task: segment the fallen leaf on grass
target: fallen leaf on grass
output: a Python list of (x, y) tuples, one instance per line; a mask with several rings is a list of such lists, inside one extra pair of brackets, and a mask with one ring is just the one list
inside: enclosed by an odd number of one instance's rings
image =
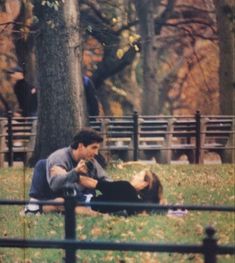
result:
[(51, 235), (56, 235), (56, 231), (52, 230), (48, 233)]
[(198, 224), (195, 226), (195, 230), (198, 236), (199, 234), (200, 236), (203, 235), (204, 231), (204, 227), (202, 225)]
[(86, 235), (83, 235), (79, 236), (80, 240), (84, 240), (88, 237)]
[(125, 257), (124, 259), (119, 259), (119, 261), (117, 262), (122, 263), (134, 263), (137, 261), (133, 258), (129, 257)]
[(96, 237), (100, 235), (101, 233), (102, 235), (102, 230), (98, 227), (94, 227), (91, 231), (92, 236)]
[(127, 238), (125, 237), (130, 238), (134, 238), (135, 236), (135, 234), (133, 232), (129, 231), (126, 232), (121, 234), (122, 237)]
[(230, 243), (229, 242), (229, 238), (226, 234), (222, 233), (217, 233), (219, 234), (219, 238), (217, 239), (219, 239), (219, 243), (222, 244)]
[(34, 253), (35, 258), (36, 257), (40, 257), (41, 255), (42, 254), (38, 251)]
[(85, 226), (80, 225), (79, 224), (76, 228), (77, 231), (81, 231), (84, 227)]
[(159, 262), (155, 257), (153, 260), (153, 256), (152, 253), (148, 252), (144, 252), (146, 253), (142, 253), (141, 258), (141, 262), (146, 263), (157, 263)]
[(203, 263), (204, 261), (201, 256), (197, 254), (192, 254), (194, 255), (189, 255), (188, 260), (196, 263)]
[(156, 237), (156, 238), (160, 239), (164, 239), (165, 235), (163, 230), (158, 230), (155, 235)]
[(104, 258), (104, 262), (110, 262), (114, 259), (112, 251), (109, 251), (105, 257)]

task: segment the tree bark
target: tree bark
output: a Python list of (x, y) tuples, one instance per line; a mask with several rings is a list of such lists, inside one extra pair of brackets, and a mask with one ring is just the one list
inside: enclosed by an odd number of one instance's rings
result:
[[(235, 56), (234, 43), (234, 21), (233, 19), (234, 1), (229, 0), (225, 0), (217, 1), (214, 0), (214, 4), (216, 9), (217, 22), (218, 34), (219, 38), (220, 58), (219, 78), (220, 90), (220, 106), (221, 114), (226, 115), (234, 115), (235, 113), (234, 109), (235, 101), (235, 90), (234, 67)], [(224, 162), (235, 163), (235, 149), (225, 151)], [(234, 132), (229, 138), (228, 145), (234, 146), (235, 138)], [(235, 128), (235, 123), (233, 123), (233, 131)]]
[(73, 136), (81, 127), (85, 125), (87, 120), (84, 90), (82, 85), (81, 70), (81, 57), (79, 27), (79, 5), (77, 0), (67, 0), (60, 6), (58, 11), (41, 5), (35, 2), (35, 12), (39, 20), (39, 34), (36, 40), (36, 54), (38, 69), (39, 91), (38, 124), (35, 150), (32, 160), (32, 163), (39, 159), (47, 157), (50, 153), (57, 149), (69, 145)]
[(233, 106), (235, 105), (235, 90), (234, 67), (235, 55), (234, 47), (233, 14), (234, 6), (234, 2), (232, 5), (232, 1), (226, 0), (219, 1), (214, 1), (215, 7), (216, 8), (217, 24), (219, 41), (220, 55), (220, 67), (219, 71), (220, 79), (220, 104), (221, 114), (226, 115), (234, 114)]
[(156, 57), (154, 45), (155, 43), (155, 36), (154, 9), (155, 11), (154, 4), (154, 0), (145, 0), (141, 1), (137, 0), (135, 2), (136, 9), (139, 19), (140, 32), (142, 41), (142, 60), (143, 66), (142, 64), (143, 70), (143, 92), (142, 113), (145, 114), (151, 114), (151, 115), (159, 113), (159, 90), (157, 85), (156, 72), (156, 64), (155, 57)]

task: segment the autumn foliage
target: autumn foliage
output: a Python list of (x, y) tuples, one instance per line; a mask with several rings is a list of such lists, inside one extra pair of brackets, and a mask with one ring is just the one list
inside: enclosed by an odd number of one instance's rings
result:
[[(219, 50), (217, 40), (214, 6), (211, 0), (205, 1), (198, 0), (194, 1), (187, 1), (177, 0), (172, 11), (160, 26), (162, 14), (167, 10), (169, 2), (163, 1), (156, 7), (155, 20), (156, 24), (155, 49), (157, 69), (156, 74), (157, 78), (156, 87), (159, 91), (159, 97), (160, 110), (157, 114), (194, 114), (196, 110), (200, 110), (203, 114), (219, 114), (219, 79), (218, 75), (219, 61)], [(145, 43), (141, 39), (133, 2), (128, 7), (123, 0), (118, 7), (114, 0), (108, 4), (104, 1), (84, 1), (81, 5), (81, 12), (83, 47), (83, 72), (93, 79), (104, 113), (116, 115), (130, 114), (134, 110), (138, 110), (141, 114), (141, 101), (146, 92), (142, 74), (141, 56)], [(0, 14), (0, 86), (1, 93), (14, 110), (18, 107), (12, 89), (13, 82), (4, 70), (18, 63), (13, 35), (14, 25), (20, 10), (19, 1), (6, 1), (6, 7), (1, 9)], [(21, 31), (17, 36), (23, 38), (27, 41), (27, 34), (32, 21), (32, 10), (28, 10), (23, 21)], [(5, 110), (1, 102), (0, 109), (2, 115)]]

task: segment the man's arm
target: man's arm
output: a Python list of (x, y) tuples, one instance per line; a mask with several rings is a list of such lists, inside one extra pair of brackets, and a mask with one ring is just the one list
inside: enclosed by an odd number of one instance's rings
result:
[(67, 182), (68, 183), (78, 183), (80, 174), (86, 174), (87, 172), (87, 170), (86, 165), (84, 160), (81, 160), (77, 165), (76, 167), (69, 171), (59, 165), (50, 165), (50, 163), (48, 163), (48, 182), (52, 190), (55, 191), (55, 192), (60, 190), (63, 189)]
[[(84, 175), (80, 175), (78, 180), (77, 182), (83, 186), (90, 189), (95, 189), (97, 185), (98, 181), (97, 180)], [(58, 174), (62, 175), (66, 175), (67, 173), (65, 169), (59, 166), (53, 166), (51, 169), (51, 175), (54, 176), (58, 176)]]

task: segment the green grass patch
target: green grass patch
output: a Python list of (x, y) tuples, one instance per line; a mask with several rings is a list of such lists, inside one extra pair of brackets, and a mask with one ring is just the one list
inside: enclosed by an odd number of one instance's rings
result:
[[(166, 243), (189, 244), (201, 244), (204, 233), (204, 226), (213, 225), (217, 231), (218, 244), (234, 244), (234, 225), (234, 213), (216, 212), (202, 212), (190, 211), (186, 216), (173, 218), (162, 215), (153, 214), (149, 215), (142, 214), (125, 218), (116, 216), (106, 215), (92, 216), (77, 215), (77, 240), (126, 241)], [(234, 205), (235, 196), (234, 187), (234, 165), (151, 165), (151, 169), (159, 175), (164, 187), (164, 196), (170, 204), (219, 205)], [(21, 206), (0, 206), (0, 238), (60, 239), (64, 239), (64, 216), (55, 214), (21, 217), (18, 213), (24, 208)], [(167, 262), (203, 262), (203, 256), (193, 254), (151, 253), (100, 251), (87, 251), (77, 251), (77, 257), (79, 262)], [(28, 199), (27, 195), (31, 179), (32, 169), (8, 168), (0, 169), (0, 180), (1, 186), (0, 199)], [(63, 262), (64, 251), (56, 249), (22, 249), (0, 248), (0, 262), (8, 263), (17, 262), (50, 263)], [(120, 169), (114, 166), (107, 169), (113, 180), (124, 179), (130, 179), (132, 174), (142, 169), (141, 165), (135, 165)], [(218, 262), (234, 263), (234, 256), (218, 256)]]

